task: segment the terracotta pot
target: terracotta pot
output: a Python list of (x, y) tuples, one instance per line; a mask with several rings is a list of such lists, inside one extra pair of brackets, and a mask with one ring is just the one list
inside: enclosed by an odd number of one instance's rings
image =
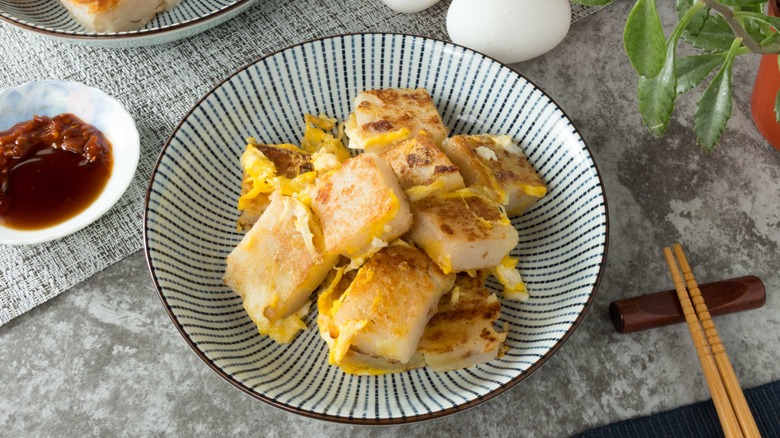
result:
[[(777, 54), (762, 56), (754, 86), (751, 102), (751, 108), (755, 124), (765, 139), (777, 149), (780, 150), (780, 125), (777, 121), (774, 109), (775, 100), (780, 86), (780, 67)], [(780, 16), (776, 0), (769, 0), (768, 5), (769, 13), (774, 16)]]

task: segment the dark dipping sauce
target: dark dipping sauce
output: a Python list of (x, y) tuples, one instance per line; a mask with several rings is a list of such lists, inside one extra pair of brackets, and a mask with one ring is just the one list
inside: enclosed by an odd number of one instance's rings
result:
[(23, 230), (41, 229), (59, 224), (83, 211), (99, 196), (111, 175), (113, 164), (111, 143), (100, 131), (72, 114), (61, 114), (51, 118), (36, 116), (31, 120), (17, 124), (0, 134), (0, 224), (6, 227)]

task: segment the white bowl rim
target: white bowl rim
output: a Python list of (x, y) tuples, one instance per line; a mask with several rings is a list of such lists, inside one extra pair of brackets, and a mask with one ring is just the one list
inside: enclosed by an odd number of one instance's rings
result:
[(237, 0), (236, 2), (224, 8), (188, 21), (178, 23), (168, 26), (149, 29), (139, 29), (131, 31), (120, 32), (93, 33), (86, 31), (82, 33), (74, 33), (53, 28), (35, 25), (0, 10), (0, 19), (24, 30), (46, 36), (75, 41), (123, 41), (152, 39), (161, 35), (177, 33), (186, 29), (197, 27), (231, 12), (255, 0)]
[[(116, 180), (116, 155), (112, 149), (113, 158), (112, 173), (102, 192), (92, 203), (79, 213), (63, 222), (46, 228), (31, 230), (17, 230), (0, 226), (4, 230), (18, 231), (17, 237), (7, 238), (0, 236), (0, 244), (9, 245), (27, 245), (43, 243), (59, 239), (77, 232), (91, 224), (101, 217), (116, 204), (126, 191), (134, 177), (140, 156), (140, 139), (135, 122), (132, 116), (122, 103), (98, 88), (71, 81), (46, 80), (42, 81), (32, 81), (0, 90), (0, 95), (19, 89), (55, 85), (63, 85), (78, 89), (83, 89), (103, 100), (112, 102), (117, 110), (130, 122), (129, 131), (133, 137), (127, 142), (131, 147), (126, 151), (127, 155), (122, 162), (123, 166), (128, 166), (127, 177), (123, 180)], [(116, 190), (110, 193), (105, 190), (112, 181), (118, 181)]]
[(282, 52), (313, 43), (346, 37), (391, 36), (418, 38), (425, 42), (446, 44), (489, 59), (499, 64), (537, 89), (557, 107), (568, 121), (572, 121), (557, 102), (535, 83), (510, 67), (494, 58), (461, 45), (435, 38), (411, 34), (388, 32), (354, 32), (313, 38), (280, 49), (258, 58), (240, 68), (215, 85), (185, 113), (166, 141), (155, 163), (151, 173), (144, 202), (143, 237), (144, 253), (148, 269), (159, 297), (169, 317), (178, 331), (196, 355), (216, 373), (232, 385), (253, 398), (285, 411), (311, 418), (335, 423), (376, 426), (407, 424), (435, 419), (466, 410), (483, 403), (505, 392), (529, 376), (544, 364), (565, 344), (582, 322), (593, 303), (603, 277), (607, 261), (609, 241), (609, 223), (608, 204), (602, 176), (591, 151), (577, 128), (571, 122), (571, 127), (582, 140), (583, 145), (590, 157), (602, 191), (605, 215), (605, 231), (604, 250), (598, 273), (591, 292), (581, 312), (566, 332), (549, 350), (524, 372), (505, 384), (489, 393), (454, 407), (439, 411), (411, 416), (388, 418), (366, 418), (342, 417), (299, 409), (253, 391), (215, 364), (197, 347), (197, 343), (192, 340), (174, 314), (171, 307), (162, 291), (162, 288), (153, 268), (149, 242), (148, 213), (153, 184), (163, 158), (175, 136), (195, 110), (220, 88), (236, 76), (257, 64)]

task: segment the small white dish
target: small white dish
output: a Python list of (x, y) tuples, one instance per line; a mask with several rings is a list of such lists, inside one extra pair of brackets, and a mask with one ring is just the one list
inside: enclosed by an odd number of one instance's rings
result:
[(140, 141), (134, 120), (121, 103), (100, 90), (77, 83), (56, 81), (28, 82), (27, 83), (0, 91), (0, 132), (9, 129), (16, 124), (32, 119), (34, 115), (45, 116), (54, 116), (65, 113), (72, 113), (103, 132), (112, 145), (113, 167), (111, 175), (102, 192), (95, 201), (80, 213), (65, 221), (47, 228), (32, 230), (17, 230), (0, 225), (0, 244), (17, 245), (35, 244), (54, 240), (71, 234), (87, 226), (99, 218), (115, 204), (126, 190), (133, 178), (138, 163), (140, 151)]

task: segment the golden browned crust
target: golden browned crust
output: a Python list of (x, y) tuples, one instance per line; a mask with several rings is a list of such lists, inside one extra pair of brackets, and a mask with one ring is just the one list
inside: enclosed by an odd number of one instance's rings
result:
[(404, 189), (408, 189), (415, 186), (424, 186), (431, 185), (440, 178), (459, 174), (457, 166), (454, 166), (444, 153), (426, 136), (419, 136), (401, 143), (382, 152), (379, 156), (392, 167)]
[(430, 217), (438, 221), (438, 227), (445, 233), (451, 235), (457, 230), (462, 239), (468, 241), (478, 241), (488, 239), (492, 236), (492, 227), (490, 223), (502, 222), (506, 218), (499, 206), (480, 196), (450, 196), (444, 197), (432, 196), (413, 203), (412, 207), (416, 214), (423, 214), (430, 213)]
[(511, 215), (520, 214), (539, 197), (539, 192), (546, 193), (546, 184), (536, 172), (518, 147), (512, 144), (508, 137), (488, 135), (458, 135), (445, 140), (442, 146), (444, 152), (459, 168), (467, 186), (479, 187), (493, 200), (507, 206), (507, 213)]
[(356, 147), (378, 152), (407, 139), (415, 137), (422, 134), (430, 137), (436, 145), (440, 145), (448, 133), (428, 92), (424, 88), (417, 89), (390, 89), (368, 90), (361, 93), (357, 96), (353, 116), (354, 125), (347, 124), (347, 134)]
[(453, 165), (449, 166), (443, 165), (438, 165), (434, 167), (434, 175), (437, 175), (453, 173), (458, 172), (458, 167)]
[(357, 274), (348, 291), (339, 310), (333, 318), (333, 323), (339, 327), (351, 320), (368, 320), (365, 332), (385, 333), (393, 337), (401, 337), (410, 335), (423, 319), (423, 325), (430, 317), (443, 291), (450, 288), (454, 279), (454, 275), (446, 275), (423, 253), (415, 248), (403, 245), (392, 245), (382, 250), (370, 258)]
[(349, 159), (338, 169), (323, 176), (317, 183), (312, 193), (312, 209), (322, 225), (324, 232), (327, 251), (352, 257), (363, 254), (371, 243), (373, 238), (390, 239), (397, 237), (411, 226), (412, 217), (405, 199), (391, 168), (375, 154), (365, 153)]
[(413, 90), (393, 89), (386, 89), (368, 90), (366, 93), (374, 96), (381, 102), (386, 105), (402, 105), (422, 108), (433, 104), (433, 102), (427, 91), (421, 88)]
[(311, 155), (303, 151), (297, 151), (273, 145), (257, 144), (253, 146), (264, 154), (268, 159), (272, 161), (276, 169), (278, 176), (283, 176), (289, 179), (292, 179), (301, 174), (315, 170), (311, 159)]
[[(496, 353), (506, 339), (506, 333), (497, 332), (493, 326), (500, 316), (500, 303), (484, 286), (484, 271), (480, 271), (474, 278), (464, 272), (457, 275), (454, 288), (440, 299), (436, 314), (430, 320), (418, 346), (418, 351), (427, 355), (441, 355), (454, 354), (450, 359), (453, 363), (448, 368), (453, 369), (473, 364), (466, 359), (492, 351)], [(486, 360), (494, 356), (486, 356)], [(457, 364), (463, 360), (463, 365)]]
[(71, 3), (79, 5), (88, 6), (89, 12), (93, 14), (97, 14), (115, 10), (120, 0), (69, 0)]
[(442, 123), (441, 118), (435, 110), (434, 102), (426, 90), (419, 88), (414, 90), (396, 89), (386, 89), (370, 90), (363, 92), (374, 97), (382, 104), (380, 108), (368, 101), (362, 101), (357, 108), (366, 112), (381, 110), (381, 118), (374, 122), (363, 124), (365, 130), (371, 132), (388, 132), (403, 128), (413, 129), (417, 127), (417, 119), (426, 124), (434, 125)]
[[(363, 125), (364, 129), (369, 132), (380, 133), (393, 131), (395, 129), (393, 123), (389, 120), (379, 120), (381, 121), (367, 123)], [(367, 101), (363, 103), (368, 103)]]
[[(544, 186), (544, 182), (527, 160), (524, 155), (511, 153), (496, 143), (494, 135), (458, 135), (447, 139), (445, 146), (445, 152), (452, 151), (462, 157), (461, 160), (466, 160), (480, 162), (488, 167), (485, 172), (474, 176), (463, 174), (468, 186), (475, 183), (490, 186), (489, 178), (493, 178), (501, 184), (516, 183)], [(477, 153), (478, 147), (486, 147), (495, 153), (496, 159), (486, 160)], [(468, 167), (476, 167), (470, 163)]]

